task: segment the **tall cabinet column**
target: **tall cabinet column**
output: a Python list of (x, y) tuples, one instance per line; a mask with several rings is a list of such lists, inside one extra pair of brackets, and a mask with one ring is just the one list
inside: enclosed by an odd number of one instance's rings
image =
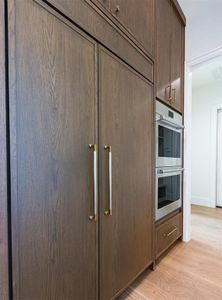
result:
[(6, 121), (7, 117), (6, 108), (6, 78), (5, 59), (6, 61), (5, 52), (5, 5), (4, 1), (0, 1), (0, 299), (8, 299), (9, 295), (8, 264), (8, 217), (7, 210), (8, 212), (7, 197), (7, 156), (6, 133)]
[(10, 26), (14, 26), (14, 35), (10, 37), (9, 43), (10, 59), (10, 92), (9, 99), (10, 105), (11, 181), (12, 197), (11, 201), (12, 217), (12, 246), (14, 299), (22, 300), (39, 299), (97, 299), (97, 275), (98, 271), (97, 252), (97, 228), (98, 224), (94, 219), (95, 204), (94, 200), (95, 178), (94, 168), (96, 168), (93, 148), (89, 148), (89, 144), (97, 144), (97, 115), (96, 44), (77, 29), (57, 17), (35, 2), (28, 0), (14, 1), (13, 11), (15, 15), (14, 24), (10, 21)]
[[(145, 79), (124, 63), (104, 49), (100, 47), (99, 56), (99, 113), (100, 159), (100, 210), (101, 214), (100, 225), (100, 277), (101, 299), (110, 299), (116, 294), (152, 262), (152, 175), (152, 156), (153, 122), (152, 85)], [(110, 154), (111, 150), (112, 160), (110, 164)], [(110, 175), (113, 178), (110, 183)]]

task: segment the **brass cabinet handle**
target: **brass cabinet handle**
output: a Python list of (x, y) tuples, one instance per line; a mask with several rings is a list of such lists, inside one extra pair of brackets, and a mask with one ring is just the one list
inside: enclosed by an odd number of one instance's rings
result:
[(108, 175), (108, 189), (109, 199), (108, 210), (107, 210), (103, 213), (106, 215), (112, 215), (112, 150), (111, 146), (106, 145), (105, 144), (104, 149), (108, 151)]
[(93, 150), (93, 183), (94, 201), (93, 210), (93, 214), (90, 215), (89, 218), (92, 221), (97, 221), (97, 216), (98, 198), (98, 192), (97, 187), (98, 189), (97, 176), (98, 178), (97, 169), (97, 145), (95, 144), (89, 144), (89, 148)]
[(175, 103), (176, 99), (176, 90), (174, 87), (172, 90), (173, 97), (172, 98), (172, 103)]
[(164, 237), (168, 237), (172, 235), (176, 230), (177, 232), (177, 228), (175, 225), (174, 228), (168, 233), (164, 233)]
[(172, 89), (171, 85), (168, 85), (166, 88), (166, 95), (167, 95), (167, 91), (169, 88), (169, 96), (167, 96), (167, 100), (170, 102), (171, 105), (172, 97)]

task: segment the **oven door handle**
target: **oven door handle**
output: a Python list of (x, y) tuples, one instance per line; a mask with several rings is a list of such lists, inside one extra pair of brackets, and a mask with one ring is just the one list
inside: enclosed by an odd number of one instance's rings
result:
[(172, 173), (177, 172), (183, 172), (184, 170), (184, 168), (178, 168), (180, 169), (176, 169), (166, 170), (162, 169), (158, 170), (158, 174)]
[(181, 130), (185, 128), (185, 126), (183, 125), (176, 124), (170, 121), (163, 116), (164, 115), (158, 114), (159, 116), (160, 117), (156, 119), (156, 121), (170, 126), (178, 130)]

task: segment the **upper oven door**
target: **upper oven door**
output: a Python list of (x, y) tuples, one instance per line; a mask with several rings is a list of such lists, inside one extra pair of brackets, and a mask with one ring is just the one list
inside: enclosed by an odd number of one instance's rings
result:
[(182, 164), (182, 130), (180, 129), (175, 128), (161, 121), (157, 121), (156, 124), (156, 167), (162, 167), (181, 166)]

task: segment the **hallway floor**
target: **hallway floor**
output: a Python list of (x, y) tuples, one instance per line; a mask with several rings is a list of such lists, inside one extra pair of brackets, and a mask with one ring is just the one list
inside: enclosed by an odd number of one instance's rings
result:
[(142, 274), (127, 290), (119, 299), (124, 300), (184, 300), (222, 300), (222, 208), (215, 209), (198, 206), (192, 206), (192, 234), (190, 243), (183, 243), (179, 242), (175, 247), (171, 249), (167, 256), (163, 258), (156, 268), (155, 273), (149, 270)]

